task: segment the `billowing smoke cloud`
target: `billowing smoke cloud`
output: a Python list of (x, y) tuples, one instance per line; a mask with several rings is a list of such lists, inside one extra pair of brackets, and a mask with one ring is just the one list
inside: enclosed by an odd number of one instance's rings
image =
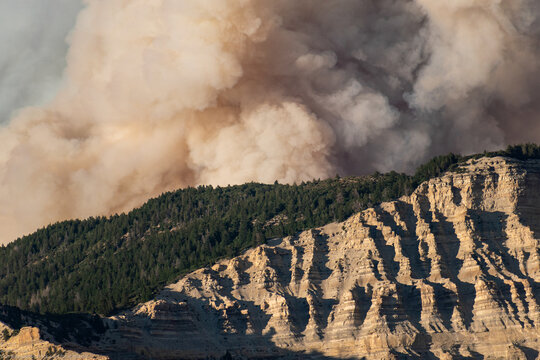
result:
[(249, 181), (272, 182), (291, 182), (342, 174), (358, 174), (391, 169), (408, 170), (430, 155), (449, 151), (470, 152), (499, 147), (508, 142), (540, 140), (539, 84), (540, 4), (535, 0), (319, 0), (88, 0), (72, 35), (63, 88), (47, 107), (24, 109), (0, 134), (0, 221), (3, 242), (55, 220), (125, 211), (142, 203), (146, 198), (170, 189), (203, 183), (224, 185)]

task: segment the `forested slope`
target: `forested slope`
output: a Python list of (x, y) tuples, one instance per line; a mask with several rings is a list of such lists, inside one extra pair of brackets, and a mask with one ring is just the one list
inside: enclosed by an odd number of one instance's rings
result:
[[(149, 299), (155, 290), (189, 271), (212, 263), (222, 257), (230, 257), (269, 238), (290, 235), (302, 230), (345, 219), (353, 213), (387, 200), (391, 200), (410, 193), (417, 185), (448, 170), (460, 171), (458, 164), (472, 158), (451, 154), (435, 158), (419, 168), (414, 176), (394, 172), (363, 177), (336, 178), (293, 185), (266, 185), (254, 183), (223, 188), (204, 186), (167, 193), (126, 214), (82, 220), (67, 221), (51, 225), (0, 249), (0, 303), (34, 311), (57, 313), (80, 312), (107, 314), (115, 310)], [(502, 155), (521, 159), (540, 158), (540, 147), (528, 144), (511, 147), (504, 151), (480, 154), (473, 157)]]

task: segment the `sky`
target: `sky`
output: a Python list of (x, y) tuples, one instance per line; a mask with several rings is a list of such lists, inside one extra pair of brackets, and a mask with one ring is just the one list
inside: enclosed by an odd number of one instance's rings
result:
[(513, 143), (540, 141), (540, 2), (533, 0), (198, 0), (86, 0), (84, 6), (76, 0), (3, 0), (0, 5), (0, 204), (0, 244), (55, 221), (124, 212), (163, 192), (197, 184), (228, 185), (252, 181), (292, 183), (339, 175), (359, 175), (392, 170), (410, 172), (429, 157), (450, 152), (466, 154), (501, 148)]
[(23, 107), (44, 104), (52, 99), (60, 87), (63, 71), (66, 66), (65, 58), (68, 50), (67, 36), (75, 24), (76, 17), (83, 5), (77, 0), (1, 0), (0, 5), (0, 124), (8, 122), (13, 112)]

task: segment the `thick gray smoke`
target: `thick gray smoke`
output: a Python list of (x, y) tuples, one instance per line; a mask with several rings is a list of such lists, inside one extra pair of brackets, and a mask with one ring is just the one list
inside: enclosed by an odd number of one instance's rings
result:
[(455, 150), (464, 153), (499, 147), (513, 141), (539, 141), (540, 4), (535, 0), (185, 0), (88, 0), (72, 35), (63, 87), (49, 106), (23, 110), (0, 134), (0, 221), (3, 242), (55, 220), (124, 211), (161, 192), (183, 186), (201, 184), (231, 184), (249, 181), (272, 182), (293, 182), (339, 174), (360, 174), (380, 170), (409, 170), (431, 155)]

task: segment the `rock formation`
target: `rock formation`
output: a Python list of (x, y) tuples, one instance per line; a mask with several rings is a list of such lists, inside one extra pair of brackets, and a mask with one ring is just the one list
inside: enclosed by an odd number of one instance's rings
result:
[(240, 256), (194, 272), (166, 288), (156, 299), (110, 319), (112, 329), (106, 339), (132, 353), (158, 359), (219, 357), (227, 351), (234, 355), (250, 358), (303, 353), (341, 358), (391, 359), (406, 356), (429, 358), (536, 358), (540, 349), (540, 253), (540, 161), (523, 162), (504, 158), (485, 158), (471, 161), (456, 171), (422, 184), (412, 195), (356, 214), (345, 222), (303, 232), (297, 236), (273, 240)]
[(428, 358), (539, 359), (540, 343), (540, 161), (530, 160), (525, 162), (503, 158), (485, 158), (470, 161), (457, 170), (423, 184), (411, 195), (356, 214), (345, 222), (303, 232), (296, 236), (272, 240), (237, 257), (191, 273), (162, 291), (155, 299), (104, 321), (108, 330), (88, 347), (89, 351), (120, 359), (180, 359), (219, 358), (227, 352), (234, 358), (306, 358), (373, 359)]
[(11, 336), (5, 340), (0, 333), (0, 359), (10, 360), (21, 359), (35, 360), (40, 359), (52, 359), (61, 358), (67, 360), (107, 360), (109, 357), (83, 352), (79, 352), (68, 350), (61, 346), (50, 342), (43, 339), (42, 335), (37, 327), (24, 327), (16, 331), (12, 329), (4, 324), (0, 323), (0, 332), (5, 332)]

